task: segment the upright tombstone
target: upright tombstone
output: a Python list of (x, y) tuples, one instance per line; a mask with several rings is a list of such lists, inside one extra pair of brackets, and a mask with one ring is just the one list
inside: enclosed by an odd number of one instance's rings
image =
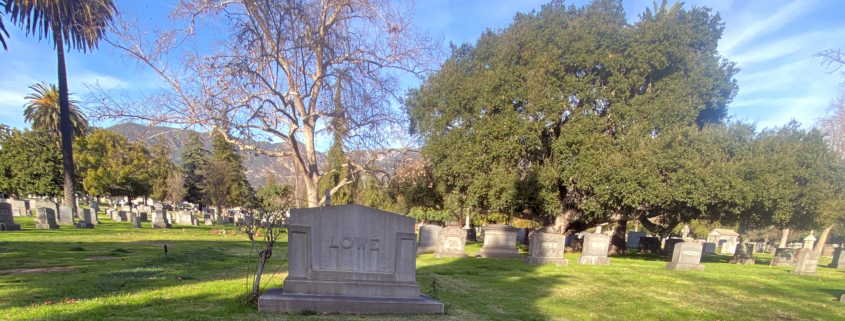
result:
[(152, 229), (163, 228), (172, 228), (172, 226), (167, 219), (167, 209), (160, 203), (156, 203), (155, 215), (151, 224)]
[(12, 204), (3, 202), (0, 202), (0, 231), (12, 231), (21, 230), (21, 226), (19, 224), (15, 224), (12, 213)]
[(29, 201), (25, 200), (15, 199), (10, 199), (6, 201), (11, 205), (11, 212), (13, 217), (18, 217), (27, 216), (26, 214), (29, 209)]
[(734, 255), (729, 263), (733, 264), (750, 265), (755, 265), (755, 260), (753, 256), (755, 245), (754, 243), (738, 243), (735, 248)]
[(662, 254), (666, 256), (672, 256), (674, 252), (674, 248), (675, 244), (681, 243), (685, 241), (682, 239), (673, 238), (669, 238), (664, 241), (664, 249)]
[(95, 224), (92, 222), (96, 220), (92, 217), (92, 210), (88, 208), (78, 208), (78, 212), (80, 213), (80, 221), (76, 225), (77, 228), (84, 229), (91, 229), (95, 228)]
[(466, 241), (475, 242), (477, 242), (477, 234), (475, 229), (471, 228), (467, 228), (466, 230), (465, 228), (466, 236)]
[(60, 206), (59, 209), (59, 214), (57, 218), (57, 223), (60, 225), (75, 225), (73, 212), (73, 208), (72, 207), (64, 206)]
[(132, 215), (131, 220), (133, 224), (133, 228), (142, 228), (142, 220), (140, 215)]
[(608, 265), (610, 261), (608, 254), (609, 246), (611, 237), (608, 235), (600, 233), (590, 233), (585, 236), (582, 250), (582, 254), (579, 258), (578, 263), (588, 265)]
[[(51, 201), (47, 200), (37, 200), (36, 203), (36, 209), (42, 207), (44, 207), (52, 209), (55, 219), (58, 220), (59, 208), (57, 204)], [(36, 215), (37, 217), (37, 212)]]
[(811, 231), (811, 234), (804, 238), (803, 241), (803, 248), (810, 249), (812, 250), (817, 239), (816, 238)]
[(295, 313), (302, 311), (311, 311), (319, 313), (368, 314), (392, 313), (397, 314), (417, 314), (444, 313), (443, 304), (420, 293), (420, 287), (416, 280), (416, 237), (413, 218), (408, 217), (354, 204), (314, 208), (292, 209), (289, 221), (289, 273), (284, 282), (284, 288), (269, 289), (258, 300), (258, 311)]
[(723, 242), (722, 245), (721, 250), (722, 254), (735, 254), (737, 243), (731, 242)]
[(650, 253), (655, 254), (660, 253), (661, 249), (661, 245), (659, 237), (641, 237), (639, 241), (638, 248), (638, 253)]
[(516, 244), (517, 228), (508, 225), (496, 224), (483, 227), (484, 244), (476, 256), (484, 258), (515, 258), (522, 259), (524, 256), (520, 254)]
[(820, 253), (807, 249), (800, 249), (797, 254), (797, 261), (795, 270), (789, 272), (804, 275), (816, 275), (816, 269), (820, 257)]
[(636, 231), (632, 231), (630, 232), (629, 232), (627, 237), (626, 246), (629, 249), (638, 249), (639, 245), (640, 238), (642, 237), (646, 237), (646, 233), (644, 232)]
[(796, 250), (792, 248), (786, 247), (781, 248), (777, 248), (775, 255), (771, 263), (772, 266), (796, 266), (795, 258)]
[(845, 270), (845, 247), (839, 247), (835, 249), (832, 262), (828, 265), (828, 267), (836, 269), (840, 269)]
[(529, 256), (523, 259), (524, 263), (533, 265), (550, 264), (554, 264), (558, 266), (568, 266), (568, 260), (563, 258), (565, 243), (565, 236), (561, 234), (552, 233), (534, 232), (529, 235)]
[(690, 242), (683, 242), (679, 243), (676, 243), (673, 248), (672, 262), (666, 263), (665, 268), (671, 270), (693, 270), (704, 271), (704, 265), (700, 263), (703, 248), (701, 244)]
[(129, 213), (133, 213), (131, 212), (120, 210), (121, 211), (117, 211), (117, 213), (115, 216), (115, 221), (118, 222), (129, 222)]
[(716, 243), (705, 242), (707, 243), (703, 243), (703, 254), (714, 255), (716, 254)]
[(36, 228), (41, 229), (59, 229), (60, 227), (56, 222), (56, 215), (55, 211), (51, 208), (45, 207), (38, 207), (37, 210), (37, 217), (38, 223), (36, 223)]
[(441, 230), (438, 234), (437, 245), (436, 250), (433, 255), (436, 258), (452, 258), (454, 257), (463, 258), (467, 257), (465, 250), (467, 235), (466, 231), (460, 228), (457, 222), (447, 222), (447, 227)]
[(419, 229), (419, 241), (417, 249), (418, 254), (435, 252), (437, 248), (438, 236), (443, 228), (438, 225), (425, 224), (427, 225), (422, 225)]
[(213, 221), (210, 214), (204, 214), (204, 225), (207, 226), (211, 226), (213, 225)]

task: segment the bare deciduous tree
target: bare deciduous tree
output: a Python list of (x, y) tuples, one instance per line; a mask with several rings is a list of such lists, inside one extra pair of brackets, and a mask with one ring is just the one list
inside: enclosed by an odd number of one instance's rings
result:
[[(402, 118), (392, 104), (401, 100), (401, 76), (424, 75), (438, 58), (440, 44), (416, 29), (411, 19), (413, 4), (386, 0), (331, 0), (327, 1), (253, 0), (182, 0), (173, 13), (174, 23), (183, 24), (182, 28), (161, 29), (140, 26), (138, 18), (124, 14), (114, 26), (107, 40), (125, 56), (152, 70), (164, 84), (163, 89), (137, 99), (94, 86), (91, 113), (99, 117), (147, 122), (151, 125), (163, 124), (200, 127), (224, 134), (227, 141), (238, 145), (240, 149), (276, 157), (292, 157), (299, 173), (304, 180), (308, 207), (319, 206), (325, 201), (317, 186), (321, 176), (315, 144), (323, 131), (333, 131), (336, 124), (342, 124), (345, 150), (375, 149), (396, 143), (397, 133), (404, 128)], [(201, 38), (194, 27), (201, 21), (212, 21)], [(271, 150), (266, 141), (282, 141), (286, 150)], [(353, 170), (368, 170), (368, 162), (349, 162)], [(333, 193), (350, 182), (344, 178), (332, 189)], [(210, 48), (201, 48), (201, 44), (214, 43)], [(378, 157), (378, 153), (370, 153), (371, 159)]]
[(183, 174), (180, 170), (176, 169), (169, 176), (166, 181), (166, 200), (174, 204), (177, 203), (182, 202), (184, 198), (184, 179)]

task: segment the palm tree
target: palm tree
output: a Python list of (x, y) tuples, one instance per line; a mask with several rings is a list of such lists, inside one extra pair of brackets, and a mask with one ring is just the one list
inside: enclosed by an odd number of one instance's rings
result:
[[(32, 123), (33, 129), (45, 130), (56, 135), (60, 135), (60, 96), (58, 87), (52, 84), (39, 83), (28, 87), (35, 91), (24, 98), (30, 101), (24, 105), (25, 109), (24, 111), (25, 121)], [(85, 114), (77, 108), (78, 101), (69, 99), (70, 120), (72, 125), (73, 136), (78, 137), (83, 135), (88, 126)]]
[(63, 157), (64, 183), (63, 205), (72, 207), (75, 212), (75, 178), (72, 145), (72, 128), (70, 116), (70, 107), (65, 59), (65, 44), (70, 49), (86, 52), (96, 48), (99, 40), (104, 36), (106, 28), (111, 22), (113, 15), (117, 12), (112, 0), (0, 0), (5, 2), (5, 11), (12, 23), (24, 28), (27, 35), (36, 35), (41, 39), (48, 39), (53, 41), (57, 52), (60, 117), (61, 148)]

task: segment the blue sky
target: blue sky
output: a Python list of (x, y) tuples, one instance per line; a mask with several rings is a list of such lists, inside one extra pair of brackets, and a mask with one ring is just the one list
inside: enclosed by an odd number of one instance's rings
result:
[[(685, 2), (685, 8), (706, 5), (721, 13), (727, 27), (719, 46), (719, 53), (737, 63), (742, 70), (737, 76), (740, 89), (728, 113), (746, 121), (756, 121), (759, 128), (784, 124), (794, 118), (808, 128), (820, 116), (837, 93), (845, 76), (825, 72), (813, 54), (829, 48), (845, 48), (845, 20), (841, 16), (845, 9), (845, 0), (793, 0), (709, 1), (694, 0)], [(478, 1), (429, 0), (417, 2), (415, 24), (435, 36), (441, 36), (447, 43), (473, 43), (486, 28), (504, 28), (511, 22), (515, 13), (539, 9), (546, 1), (482, 0)], [(22, 116), (25, 95), (31, 91), (27, 87), (38, 82), (56, 83), (56, 60), (52, 45), (34, 38), (26, 38), (16, 26), (7, 26), (12, 36), (8, 39), (9, 51), (0, 51), (0, 122), (18, 128), (27, 127)], [(88, 93), (84, 85), (98, 83), (105, 88), (124, 88), (130, 92), (156, 89), (157, 80), (147, 72), (138, 69), (133, 61), (124, 61), (104, 43), (97, 52), (86, 54), (72, 52), (67, 55), (70, 91), (80, 96)], [(119, 6), (138, 10), (147, 19), (163, 21), (175, 2), (162, 0), (140, 1), (116, 0)], [(652, 1), (623, 1), (630, 22), (634, 22), (646, 6), (651, 7)], [(588, 1), (566, 1), (579, 7)], [(111, 123), (93, 120), (93, 124), (103, 126)], [(416, 82), (407, 82), (406, 87), (416, 86)]]

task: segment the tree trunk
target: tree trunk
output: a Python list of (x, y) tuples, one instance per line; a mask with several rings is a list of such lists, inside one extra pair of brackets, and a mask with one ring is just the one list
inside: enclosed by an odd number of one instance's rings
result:
[(268, 255), (266, 255), (266, 250), (260, 252), (258, 256), (258, 264), (254, 281), (252, 292), (252, 298), (253, 302), (257, 300), (259, 296), (260, 286), (260, 282), (263, 271), (264, 266)]
[(627, 248), (626, 238), (627, 226), (627, 220), (617, 221), (610, 243), (609, 255), (628, 255)]
[(833, 226), (834, 225), (829, 225), (831, 226), (826, 227), (820, 235), (815, 246), (814, 251), (814, 252), (822, 254), (823, 253), (823, 249), (824, 247), (829, 234)]
[(786, 228), (782, 230), (782, 234), (780, 242), (778, 246), (780, 248), (786, 247), (787, 242), (788, 238), (789, 230), (790, 229)]
[(54, 23), (52, 27), (54, 41), (57, 53), (58, 67), (58, 81), (60, 104), (60, 122), (61, 150), (63, 158), (64, 186), (63, 205), (72, 207), (73, 212), (76, 212), (75, 199), (75, 179), (73, 155), (72, 142), (72, 131), (70, 119), (69, 98), (67, 78), (63, 42), (63, 37), (59, 25)]

